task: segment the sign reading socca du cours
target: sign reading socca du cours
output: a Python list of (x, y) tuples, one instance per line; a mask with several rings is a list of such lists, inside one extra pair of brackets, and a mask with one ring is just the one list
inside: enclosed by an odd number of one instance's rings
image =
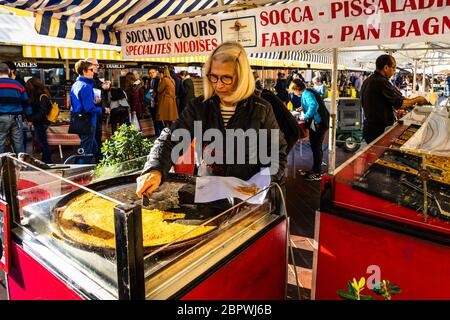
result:
[(122, 53), (125, 58), (162, 57), (169, 57), (199, 55), (206, 55), (222, 42), (229, 41), (238, 41), (246, 48), (247, 53), (322, 48), (334, 48), (395, 43), (407, 43), (427, 41), (447, 41), (450, 36), (450, 0), (315, 0), (270, 6), (223, 14), (218, 14), (162, 23), (137, 26), (124, 29), (121, 33)]

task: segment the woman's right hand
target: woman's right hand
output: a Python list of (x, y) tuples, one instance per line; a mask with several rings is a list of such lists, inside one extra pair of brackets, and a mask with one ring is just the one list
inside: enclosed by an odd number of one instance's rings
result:
[(144, 194), (145, 193), (147, 197), (150, 197), (151, 193), (156, 189), (158, 188), (161, 183), (162, 177), (162, 175), (160, 171), (156, 170), (152, 170), (147, 173), (137, 178), (137, 188), (136, 193), (138, 197), (138, 198), (142, 198), (142, 194)]

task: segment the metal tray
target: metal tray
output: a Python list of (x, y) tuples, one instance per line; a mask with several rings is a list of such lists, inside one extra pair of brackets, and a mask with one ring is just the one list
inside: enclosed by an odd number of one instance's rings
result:
[[(192, 225), (198, 225), (230, 208), (233, 204), (233, 199), (225, 199), (203, 204), (194, 204), (195, 184), (195, 177), (187, 175), (169, 173), (168, 177), (165, 181), (172, 182), (179, 182), (184, 184), (178, 192), (179, 198), (179, 207), (167, 208), (166, 211), (176, 212), (182, 212), (186, 214), (186, 218), (173, 223), (178, 223)], [(140, 174), (134, 174), (100, 181), (86, 186), (90, 189), (110, 196), (124, 203), (131, 203), (135, 201), (139, 201), (135, 193), (136, 185), (136, 179)], [(82, 188), (63, 196), (55, 205), (51, 213), (51, 220), (54, 237), (64, 241), (77, 248), (97, 252), (103, 255), (107, 255), (114, 254), (114, 249), (80, 243), (73, 240), (59, 227), (59, 220), (61, 215), (64, 211), (64, 207), (74, 199), (88, 192)], [(237, 211), (233, 210), (208, 224), (218, 227), (210, 231), (197, 237), (175, 243), (171, 246), (167, 246), (164, 250), (171, 250), (191, 246), (197, 243), (217, 230), (221, 224), (230, 219)], [(160, 248), (166, 244), (162, 245), (144, 247), (145, 252), (150, 252)]]

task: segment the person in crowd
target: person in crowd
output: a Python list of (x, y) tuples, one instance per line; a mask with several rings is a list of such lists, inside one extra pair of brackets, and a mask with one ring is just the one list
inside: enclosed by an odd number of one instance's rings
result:
[(448, 74), (447, 75), (445, 79), (445, 84), (444, 82), (445, 86), (445, 94), (446, 96), (450, 96), (450, 73)]
[[(21, 116), (25, 114), (26, 118), (32, 114), (32, 110), (29, 104), (29, 97), (24, 87), (17, 81), (8, 77), (11, 71), (6, 63), (0, 63), (0, 153), (4, 153), (6, 139), (8, 138), (13, 148), (13, 151), (17, 154), (25, 151), (22, 128), (22, 120)], [(31, 125), (31, 121), (27, 124)]]
[(195, 91), (194, 84), (189, 74), (186, 70), (184, 70), (180, 72), (180, 73), (182, 80), (183, 91), (182, 104), (181, 114), (184, 109), (193, 98), (195, 98)]
[(254, 71), (253, 73), (255, 80), (255, 86), (256, 90), (262, 91), (263, 89), (262, 81), (261, 80), (257, 71)]
[(396, 61), (394, 57), (386, 54), (379, 56), (376, 60), (376, 71), (364, 81), (361, 90), (361, 101), (364, 113), (363, 136), (366, 142), (370, 143), (378, 137), (385, 131), (386, 127), (393, 125), (395, 121), (394, 110), (405, 109), (416, 104), (423, 105), (428, 103), (424, 97), (420, 96), (410, 99), (405, 98), (390, 82), (390, 78), (394, 75), (396, 68)]
[(126, 94), (123, 89), (115, 87), (111, 87), (107, 94), (109, 104), (110, 114), (110, 122), (113, 135), (117, 128), (124, 124), (130, 125), (130, 106)]
[[(300, 175), (305, 175), (305, 180), (312, 181), (317, 180), (321, 180), (321, 168), (323, 156), (322, 142), (328, 127), (324, 125), (321, 117), (319, 113), (319, 104), (313, 92), (314, 89), (307, 89), (304, 83), (297, 79), (290, 84), (289, 91), (301, 98), (301, 103), (303, 114), (304, 114), (303, 119), (307, 122), (309, 129), (309, 136), (310, 144), (313, 156), (313, 164), (312, 171), (305, 172), (300, 170)], [(318, 95), (319, 99), (320, 95)]]
[(363, 75), (357, 75), (355, 79), (354, 85), (356, 92), (356, 97), (358, 97), (359, 99), (360, 95), (361, 89), (363, 81)]
[[(26, 83), (22, 76), (20, 76), (17, 72), (17, 68), (14, 62), (12, 61), (5, 61), (4, 63), (8, 66), (10, 70), (9, 74), (9, 78), (18, 81), (24, 88), (26, 84)], [(27, 131), (25, 128), (24, 124), (25, 118), (24, 120), (23, 115), (18, 115), (20, 121), (19, 122), (21, 133), (22, 131), (23, 138), (22, 138), (24, 146), (24, 150), (27, 150)]]
[(175, 71), (174, 66), (170, 65), (168, 67), (171, 78), (174, 80), (175, 84), (175, 92), (176, 102), (178, 113), (179, 114), (181, 114), (183, 107), (184, 109), (183, 102), (183, 97), (184, 95), (183, 90), (182, 79), (177, 75)]
[(157, 91), (158, 91), (158, 120), (164, 122), (165, 127), (170, 127), (173, 121), (175, 121), (178, 117), (178, 111), (176, 103), (175, 88), (175, 81), (171, 76), (168, 67), (163, 68), (162, 78), (160, 80)]
[(160, 78), (158, 75), (158, 71), (155, 67), (151, 67), (148, 72), (149, 76), (149, 80), (148, 87), (147, 86), (145, 90), (150, 91), (151, 96), (150, 107), (150, 112), (154, 126), (156, 135), (159, 136), (162, 130), (162, 126), (160, 122), (160, 121), (157, 120), (158, 102), (158, 93), (157, 89), (159, 84)]
[(47, 119), (47, 116), (51, 109), (52, 104), (49, 91), (38, 77), (34, 76), (28, 80), (26, 84), (26, 89), (32, 109), (32, 115), (28, 119), (33, 122), (34, 131), (37, 141), (42, 151), (42, 161), (46, 163), (53, 163), (51, 158), (52, 154), (51, 149), (48, 143), (47, 132), (50, 123)]
[[(287, 160), (286, 147), (286, 142), (279, 128), (271, 106), (268, 102), (254, 95), (255, 83), (244, 47), (235, 42), (226, 42), (219, 45), (210, 55), (204, 66), (204, 95), (193, 99), (178, 120), (174, 123), (170, 129), (165, 129), (156, 142), (150, 153), (142, 174), (137, 180), (137, 194), (139, 198), (145, 193), (148, 197), (164, 180), (172, 165), (171, 153), (174, 144), (171, 140), (171, 133), (178, 129), (186, 129), (194, 139), (194, 121), (201, 121), (203, 134), (206, 130), (214, 129), (219, 130), (225, 138), (226, 130), (251, 129), (257, 130), (266, 129), (271, 133), (271, 129), (278, 130), (278, 150), (271, 150), (272, 143), (268, 142), (268, 153), (278, 155), (277, 159), (272, 159), (271, 164), (263, 165), (258, 152), (258, 146), (245, 144), (245, 157), (247, 161), (243, 164), (238, 164), (233, 161), (225, 161), (224, 154), (230, 150), (215, 148), (213, 153), (220, 158), (207, 166), (207, 170), (210, 174), (224, 176), (231, 176), (247, 180), (266, 166), (272, 166), (278, 170), (271, 175), (272, 181), (280, 182), (283, 177)], [(247, 160), (253, 157), (257, 157), (255, 164)]]
[(349, 81), (347, 84), (347, 94), (346, 92), (347, 97), (354, 98), (356, 98), (357, 95), (356, 90), (352, 83), (352, 82)]
[(111, 85), (111, 81), (107, 80), (103, 82), (99, 79), (98, 72), (100, 66), (98, 60), (90, 57), (84, 60), (91, 64), (94, 69), (94, 89), (100, 90), (100, 96), (94, 95), (94, 100), (95, 106), (102, 109), (102, 114), (97, 117), (97, 121), (95, 129), (95, 139), (98, 147), (96, 152), (95, 157), (96, 162), (100, 162), (102, 156), (101, 152), (102, 138), (103, 116), (111, 111), (107, 107), (107, 102), (106, 93), (109, 89)]
[(281, 131), (282, 131), (287, 144), (286, 153), (288, 154), (295, 145), (300, 137), (301, 137), (301, 133), (296, 119), (283, 103), (274, 93), (267, 89), (257, 90), (256, 88), (255, 93), (256, 95), (262, 98), (271, 104), (274, 114)]
[(17, 73), (17, 68), (13, 61), (5, 61), (4, 63), (8, 66), (10, 71), (8, 77), (9, 75), (9, 78), (17, 81), (25, 87), (26, 83), (24, 79), (19, 75)]
[(284, 73), (280, 72), (278, 73), (278, 77), (276, 81), (275, 89), (277, 93), (278, 98), (280, 98), (285, 104), (289, 101), (289, 97), (287, 89), (288, 85), (288, 83), (286, 79)]
[(320, 77), (316, 77), (314, 78), (313, 79), (313, 89), (323, 98), (325, 98), (326, 92), (326, 87), (321, 81)]
[[(304, 77), (304, 71), (301, 71), (297, 73), (298, 78), (301, 82), (305, 83), (306, 81)], [(295, 77), (294, 79), (296, 79)]]
[[(88, 113), (91, 117), (91, 134), (79, 134), (80, 140), (81, 140), (80, 147), (84, 152), (85, 155), (93, 155), (95, 160), (95, 155), (97, 154), (99, 146), (95, 138), (96, 131), (97, 117), (102, 116), (102, 108), (95, 105), (94, 96), (94, 75), (96, 68), (89, 61), (81, 60), (75, 64), (75, 72), (79, 75), (76, 81), (72, 86), (70, 91), (71, 111), (74, 113)], [(92, 160), (81, 158), (78, 163), (81, 164), (91, 162)]]
[(147, 76), (143, 76), (142, 79), (143, 85), (145, 89), (148, 88), (149, 84), (149, 77)]
[(144, 110), (143, 106), (144, 104), (144, 96), (145, 90), (142, 84), (142, 80), (137, 80), (135, 75), (131, 72), (128, 72), (125, 79), (125, 90), (131, 110), (132, 114), (137, 116), (138, 119), (142, 119)]

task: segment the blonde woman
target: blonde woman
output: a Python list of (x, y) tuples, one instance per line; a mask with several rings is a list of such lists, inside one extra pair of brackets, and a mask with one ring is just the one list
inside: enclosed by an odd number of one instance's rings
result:
[(163, 71), (162, 76), (159, 82), (157, 90), (158, 94), (158, 111), (157, 120), (162, 121), (166, 127), (170, 127), (171, 123), (177, 119), (178, 119), (178, 114), (176, 101), (175, 90), (175, 81), (170, 75), (169, 69), (166, 66)]
[[(204, 95), (191, 100), (179, 118), (170, 129), (164, 129), (150, 153), (142, 174), (137, 180), (137, 194), (140, 198), (144, 193), (148, 196), (160, 185), (169, 171), (177, 155), (171, 158), (171, 152), (176, 142), (171, 141), (171, 135), (178, 129), (185, 129), (176, 132), (189, 132), (192, 140), (194, 136), (194, 122), (201, 125), (203, 142), (200, 146), (196, 136), (197, 147), (203, 147), (215, 158), (207, 164), (207, 172), (213, 175), (232, 176), (245, 180), (257, 173), (264, 167), (273, 167), (272, 181), (280, 181), (283, 177), (286, 164), (286, 142), (280, 130), (271, 106), (268, 102), (254, 95), (255, 87), (254, 79), (245, 50), (239, 43), (227, 42), (218, 46), (210, 55), (204, 66)], [(226, 148), (226, 138), (231, 133), (237, 136), (242, 136), (242, 131), (255, 132), (260, 143), (250, 144), (248, 140), (242, 143), (234, 143), (232, 150)], [(264, 165), (260, 156), (262, 149), (277, 157)], [(207, 136), (219, 132), (223, 138), (223, 145), (212, 139), (207, 141)], [(244, 162), (235, 160), (238, 153), (238, 148), (244, 149), (245, 153)], [(272, 150), (271, 129), (277, 130), (275, 145)], [(225, 154), (234, 154), (234, 159), (230, 160)], [(264, 139), (262, 133), (268, 133), (268, 139)], [(261, 141), (267, 141), (266, 145), (261, 146)]]

